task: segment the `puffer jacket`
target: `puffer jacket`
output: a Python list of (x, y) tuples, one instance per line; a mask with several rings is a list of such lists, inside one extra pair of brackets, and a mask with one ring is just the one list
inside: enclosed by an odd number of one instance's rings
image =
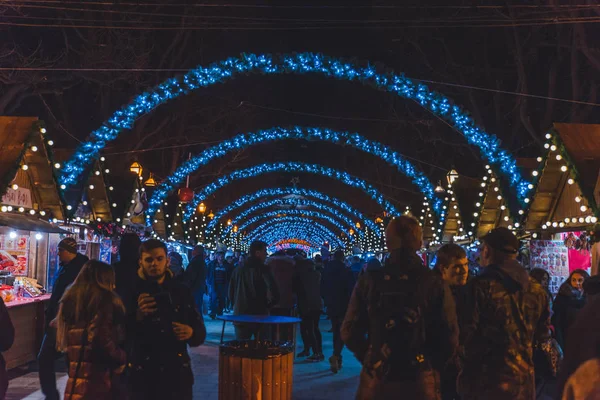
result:
[(275, 308), (291, 309), (294, 305), (293, 287), (293, 282), (295, 271), (295, 261), (292, 257), (283, 255), (284, 256), (272, 256), (267, 259), (266, 262), (267, 267), (269, 268), (277, 286), (280, 295), (278, 303), (273, 306)]
[(586, 296), (579, 291), (575, 289), (566, 281), (560, 288), (553, 305), (552, 325), (554, 326), (556, 338), (561, 347), (565, 350), (568, 342), (567, 336), (569, 329), (575, 321), (580, 311), (584, 306), (586, 302)]
[(516, 399), (531, 400), (535, 399), (533, 347), (536, 342), (542, 342), (550, 338), (548, 301), (546, 292), (539, 283), (529, 276), (523, 267), (515, 260), (510, 260), (500, 265), (493, 265), (483, 268), (481, 274), (470, 281), (467, 286), (468, 294), (468, 305), (465, 314), (465, 320), (461, 327), (461, 341), (464, 345), (464, 361), (463, 370), (459, 379), (459, 392), (464, 399), (512, 400)]
[[(383, 269), (368, 271), (362, 275), (355, 287), (341, 330), (343, 341), (363, 365), (357, 399), (387, 399), (400, 390), (407, 398), (424, 399), (439, 399), (441, 395), (439, 372), (449, 360), (453, 358), (458, 345), (458, 329), (453, 298), (449, 288), (443, 281), (424, 265), (415, 252), (400, 249), (392, 252)], [(388, 353), (373, 342), (373, 338), (383, 336), (372, 332), (380, 315), (381, 300), (380, 281), (407, 280), (414, 286), (414, 296), (412, 300), (418, 307), (421, 317), (419, 343), (414, 343), (415, 348), (406, 349), (411, 353), (422, 354), (425, 361), (412, 378), (381, 378), (373, 371), (387, 361)], [(398, 371), (406, 367), (402, 361), (402, 365), (392, 365), (394, 361), (389, 362), (389, 367)]]
[(245, 265), (235, 269), (229, 287), (229, 298), (234, 305), (234, 315), (267, 315), (272, 307), (279, 302), (279, 293), (277, 285), (270, 270), (258, 259), (254, 257), (249, 257)]
[(90, 400), (110, 399), (115, 395), (114, 391), (119, 374), (123, 371), (126, 361), (126, 353), (118, 344), (124, 333), (125, 315), (113, 304), (106, 304), (99, 311), (88, 326), (83, 322), (69, 327), (67, 333), (67, 353), (69, 362), (67, 383), (64, 396), (64, 400), (77, 400), (81, 399)]

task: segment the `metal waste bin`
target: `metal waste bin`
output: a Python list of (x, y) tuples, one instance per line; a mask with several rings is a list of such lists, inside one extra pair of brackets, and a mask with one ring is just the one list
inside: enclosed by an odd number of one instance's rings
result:
[(245, 341), (229, 341), (220, 345), (219, 369), (219, 400), (226, 400), (250, 399), (255, 400), (290, 400), (292, 396), (293, 362), (293, 342), (263, 341), (256, 342), (251, 340)]

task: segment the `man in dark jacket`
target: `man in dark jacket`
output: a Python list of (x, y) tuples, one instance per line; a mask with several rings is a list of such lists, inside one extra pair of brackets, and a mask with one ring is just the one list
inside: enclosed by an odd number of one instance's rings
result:
[(505, 228), (496, 228), (481, 239), (482, 245), (480, 254), (481, 274), (470, 281), (468, 285), (468, 304), (461, 333), (461, 342), (464, 346), (465, 357), (463, 370), (459, 379), (459, 392), (464, 399), (512, 400), (516, 399), (531, 400), (535, 399), (535, 383), (534, 379), (533, 346), (549, 338), (549, 309), (547, 295), (541, 285), (529, 276), (525, 270), (516, 260), (519, 248), (519, 241), (511, 231)]
[[(452, 293), (456, 306), (456, 311), (459, 329), (463, 320), (461, 316), (465, 311), (466, 303), (466, 286), (469, 274), (469, 263), (466, 252), (461, 246), (453, 243), (449, 243), (442, 246), (436, 253), (437, 259), (435, 267), (433, 271), (448, 284)], [(451, 400), (459, 398), (457, 393), (456, 382), (460, 369), (462, 353), (460, 345), (455, 359), (448, 363), (442, 374), (442, 398), (445, 400)]]
[(208, 271), (207, 282), (210, 287), (210, 307), (209, 314), (211, 319), (215, 319), (217, 315), (222, 315), (226, 304), (228, 284), (228, 265), (224, 260), (224, 254), (221, 250), (216, 253), (215, 259), (209, 264)]
[(458, 344), (458, 329), (453, 298), (447, 285), (422, 263), (422, 259), (415, 253), (422, 247), (422, 231), (417, 220), (406, 215), (391, 220), (386, 230), (386, 242), (391, 254), (382, 270), (367, 271), (356, 285), (342, 328), (342, 338), (363, 366), (356, 399), (387, 399), (401, 396), (406, 399), (425, 400), (440, 399), (440, 373), (447, 362), (453, 358)]
[(114, 264), (115, 276), (115, 281), (116, 291), (122, 299), (127, 312), (138, 306), (134, 298), (134, 288), (133, 284), (136, 279), (139, 262), (139, 248), (141, 244), (141, 240), (136, 233), (130, 232), (123, 235), (120, 242), (119, 251), (119, 261)]
[(202, 316), (198, 312), (190, 290), (184, 285), (173, 278), (168, 268), (167, 246), (159, 240), (152, 239), (143, 243), (140, 249), (139, 269), (136, 284), (137, 309), (129, 315), (128, 335), (132, 335), (133, 349), (129, 365), (131, 374), (130, 379), (132, 399), (157, 400), (180, 399), (191, 400), (194, 380), (187, 345), (194, 347), (201, 345), (207, 336)]
[[(15, 332), (10, 316), (6, 307), (1, 297), (0, 298), (0, 352), (8, 351), (13, 344)], [(4, 399), (5, 394), (8, 386), (8, 379), (6, 375), (6, 365), (1, 353), (0, 354), (0, 399)]]
[(203, 297), (206, 291), (206, 265), (204, 259), (204, 248), (200, 245), (196, 245), (192, 252), (192, 258), (187, 268), (184, 273), (183, 280), (185, 284), (189, 287), (193, 294), (198, 311), (203, 315)]
[(337, 250), (333, 256), (333, 260), (326, 264), (323, 274), (322, 281), (322, 291), (328, 315), (331, 321), (333, 336), (333, 354), (329, 359), (330, 365), (332, 372), (336, 373), (342, 368), (342, 352), (344, 345), (340, 333), (342, 324), (355, 283), (354, 277), (351, 270), (347, 268), (344, 262), (344, 254), (342, 250)]
[[(322, 350), (322, 338), (319, 327), (321, 311), (321, 303), (320, 288), (321, 274), (316, 268), (313, 262), (309, 259), (298, 256), (296, 258), (296, 272), (293, 285), (297, 298), (299, 314), (302, 320), (300, 325), (301, 335), (304, 345), (304, 349), (297, 357), (307, 357), (311, 361), (324, 361), (324, 356)], [(313, 352), (312, 357), (310, 354), (311, 348)]]
[(55, 279), (52, 293), (45, 312), (45, 320), (46, 326), (45, 333), (38, 356), (39, 366), (39, 376), (41, 389), (47, 400), (59, 400), (59, 395), (56, 384), (55, 361), (60, 355), (56, 349), (56, 329), (49, 326), (50, 322), (55, 318), (58, 311), (59, 302), (68, 286), (71, 285), (88, 259), (89, 258), (77, 252), (77, 241), (71, 237), (67, 237), (59, 242), (58, 247), (58, 254), (60, 266)]
[[(269, 270), (264, 264), (267, 256), (267, 243), (260, 241), (253, 241), (250, 246), (250, 255), (246, 263), (242, 266), (235, 269), (232, 276), (229, 288), (229, 296), (233, 304), (233, 309), (234, 315), (268, 315), (271, 307), (279, 302), (279, 293), (273, 276)], [(247, 324), (239, 325), (235, 325), (236, 338), (239, 340), (249, 339), (256, 334), (259, 327)]]

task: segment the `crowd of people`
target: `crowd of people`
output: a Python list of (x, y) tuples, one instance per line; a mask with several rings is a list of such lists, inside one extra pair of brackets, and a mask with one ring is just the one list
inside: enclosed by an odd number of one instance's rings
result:
[[(55, 360), (65, 353), (68, 364), (68, 379), (64, 399), (191, 399), (194, 380), (187, 348), (201, 345), (206, 337), (203, 314), (213, 318), (229, 311), (239, 315), (264, 315), (299, 316), (303, 348), (297, 356), (312, 362), (326, 361), (319, 324), (324, 313), (330, 321), (334, 350), (328, 359), (331, 372), (338, 373), (342, 367), (342, 351), (345, 345), (363, 365), (356, 399), (387, 399), (399, 397), (414, 399), (600, 399), (599, 308), (600, 278), (574, 269), (554, 299), (549, 290), (549, 273), (541, 268), (528, 271), (517, 261), (519, 241), (510, 230), (498, 227), (480, 239), (478, 274), (471, 272), (464, 247), (450, 243), (439, 248), (434, 269), (428, 268), (417, 253), (422, 247), (422, 230), (416, 219), (403, 215), (390, 221), (385, 233), (389, 253), (382, 262), (376, 258), (346, 257), (341, 249), (331, 254), (325, 249), (313, 259), (301, 250), (280, 251), (267, 258), (267, 243), (254, 241), (248, 254), (218, 251), (208, 256), (200, 245), (195, 247), (186, 269), (180, 254), (169, 252), (163, 242), (153, 239), (141, 242), (136, 234), (123, 235), (117, 264), (111, 266), (78, 253), (76, 240), (67, 237), (58, 244), (60, 266), (46, 313), (45, 334), (39, 354), (39, 375), (41, 388), (47, 399), (59, 399), (54, 368)], [(0, 301), (0, 352), (11, 346), (15, 332), (4, 306)], [(270, 338), (273, 333), (256, 325), (235, 325), (236, 339), (245, 340), (253, 337)], [(293, 339), (294, 328), (279, 332), (284, 340)], [(6, 380), (0, 379), (0, 396), (6, 391)], [(204, 306), (204, 296), (209, 295), (210, 305)]]

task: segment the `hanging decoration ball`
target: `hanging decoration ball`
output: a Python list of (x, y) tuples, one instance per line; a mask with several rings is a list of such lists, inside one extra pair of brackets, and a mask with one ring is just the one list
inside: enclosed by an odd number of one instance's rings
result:
[(189, 188), (185, 187), (187, 188), (183, 188), (179, 189), (178, 194), (179, 201), (183, 203), (188, 203), (192, 200), (194, 196), (194, 192)]

